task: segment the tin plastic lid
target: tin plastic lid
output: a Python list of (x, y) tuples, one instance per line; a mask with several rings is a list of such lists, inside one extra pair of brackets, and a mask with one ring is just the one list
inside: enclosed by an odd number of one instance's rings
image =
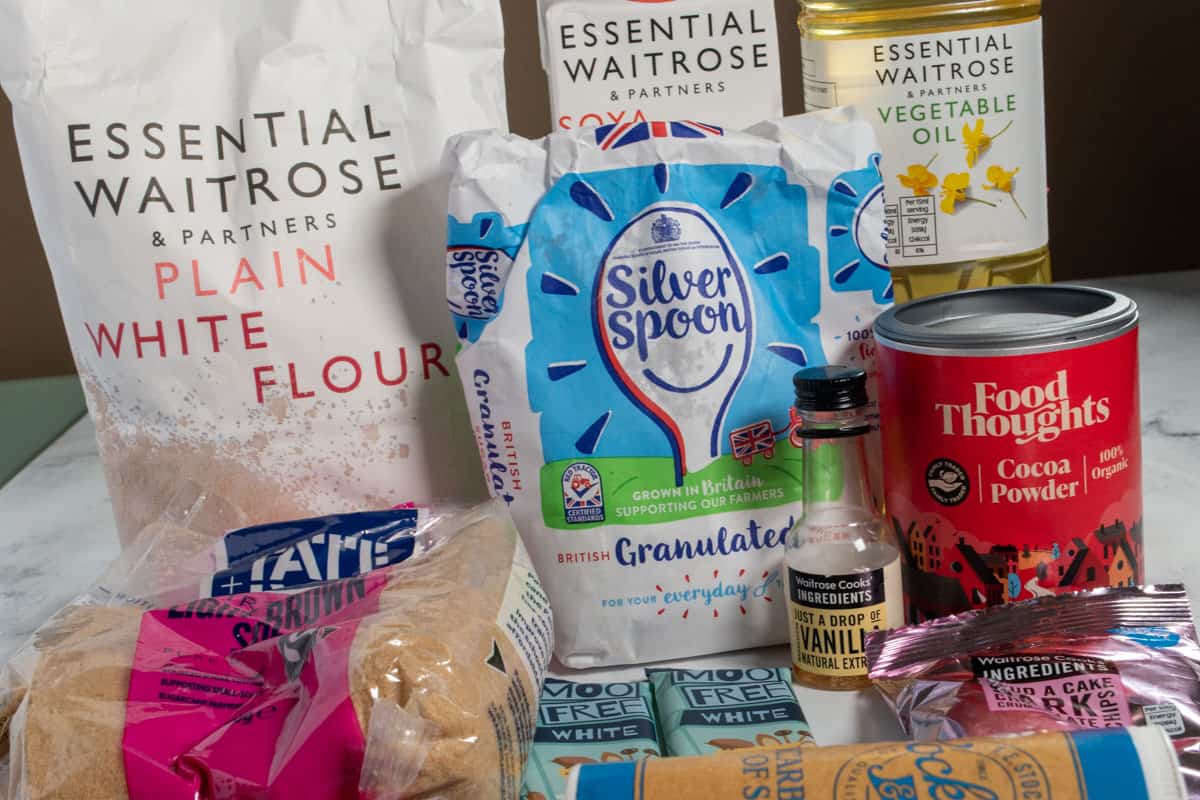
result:
[(1138, 319), (1137, 305), (1129, 297), (1097, 288), (1063, 285), (986, 288), (938, 295), (895, 306), (882, 314), (875, 322), (875, 335), (902, 349), (1034, 352), (1078, 346), (1112, 337), (1134, 326)]

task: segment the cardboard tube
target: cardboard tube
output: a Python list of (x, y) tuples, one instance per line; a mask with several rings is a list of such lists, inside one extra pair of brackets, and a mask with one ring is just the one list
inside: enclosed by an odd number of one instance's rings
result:
[(568, 779), (566, 800), (804, 800), (868, 800), (875, 798), (959, 797), (1010, 800), (1182, 800), (1186, 797), (1176, 755), (1167, 735), (1155, 726), (1141, 728), (1041, 733), (1015, 737), (958, 739), (953, 741), (880, 743), (820, 748), (791, 746), (734, 750), (704, 756), (589, 765), (574, 768)]

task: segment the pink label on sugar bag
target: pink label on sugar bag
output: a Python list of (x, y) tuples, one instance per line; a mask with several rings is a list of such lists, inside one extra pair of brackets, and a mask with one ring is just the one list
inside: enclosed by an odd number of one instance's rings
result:
[(971, 658), (972, 668), (982, 688), (988, 707), (993, 711), (1040, 712), (1078, 728), (1126, 727), (1133, 724), (1129, 705), (1119, 672), (1113, 663), (1092, 657), (1058, 654), (1030, 654)]
[(348, 657), (356, 629), (363, 618), (377, 610), (386, 578), (378, 574), (327, 583), (294, 594), (260, 593), (205, 599), (142, 615), (126, 706), (126, 720), (122, 746), (130, 800), (223, 800), (240, 797), (275, 797), (358, 798), (357, 783), (365, 741), (349, 696)]

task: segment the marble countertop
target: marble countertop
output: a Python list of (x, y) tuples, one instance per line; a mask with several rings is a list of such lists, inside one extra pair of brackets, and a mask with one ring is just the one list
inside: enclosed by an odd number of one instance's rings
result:
[[(1198, 517), (1195, 503), (1200, 500), (1200, 272), (1196, 271), (1123, 277), (1093, 283), (1131, 296), (1141, 308), (1141, 362), (1145, 533), (1148, 579), (1153, 582), (1182, 582), (1195, 584), (1194, 600), (1200, 597), (1200, 537), (1191, 529)], [(0, 661), (4, 660), (41, 623), (85, 587), (118, 552), (117, 537), (90, 419), (78, 422), (0, 490), (0, 545), (4, 566), (0, 587)], [(874, 692), (838, 693), (797, 690), (818, 741), (823, 744), (898, 738), (901, 732), (885, 706)], [(704, 665), (786, 664), (787, 657), (780, 648), (702, 658)], [(633, 677), (641, 668), (589, 670), (588, 677)]]

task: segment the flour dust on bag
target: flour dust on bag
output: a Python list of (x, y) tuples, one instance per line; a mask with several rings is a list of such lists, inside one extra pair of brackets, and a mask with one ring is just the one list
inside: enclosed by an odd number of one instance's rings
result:
[(872, 363), (871, 322), (890, 297), (877, 149), (869, 125), (842, 111), (766, 123), (741, 134), (697, 123), (653, 122), (560, 133), (536, 142), (497, 133), (460, 134), (447, 145), (452, 169), (447, 269), (450, 306), (462, 345), (458, 362), (490, 490), (507, 501), (552, 599), (556, 615), (556, 653), (570, 667), (654, 660), (782, 642), (786, 599), (779, 572), (785, 536), (800, 514), (801, 453), (788, 442), (792, 374), (807, 363)]
[(196, 6), (133, 0), (120, 13), (58, 1), (0, 0), (0, 81), (11, 100), (30, 197), (52, 270), (75, 360), (87, 392), (122, 536), (127, 539), (160, 513), (185, 479), (199, 482), (251, 512), (253, 522), (393, 504), (398, 486), (407, 500), (482, 496), (453, 368), (454, 336), (440, 309), (441, 228), (447, 179), (438, 167), (445, 138), (456, 131), (505, 125), (500, 10), (496, 0), (373, 0), (349, 4), (220, 0)]

